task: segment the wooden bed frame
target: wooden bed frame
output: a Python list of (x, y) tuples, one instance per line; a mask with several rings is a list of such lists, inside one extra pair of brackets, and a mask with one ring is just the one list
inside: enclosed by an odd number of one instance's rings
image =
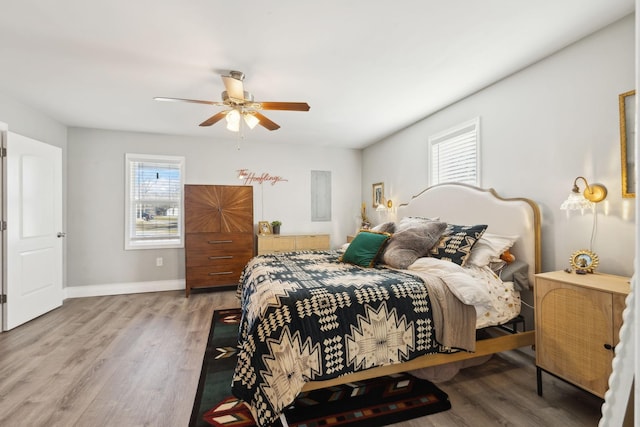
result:
[[(399, 207), (397, 211), (397, 219), (407, 216), (438, 217), (443, 221), (454, 224), (472, 225), (477, 224), (488, 224), (487, 232), (495, 234), (519, 236), (512, 250), (517, 259), (526, 261), (529, 265), (529, 282), (533, 286), (535, 274), (541, 271), (540, 222), (540, 214), (538, 206), (533, 201), (523, 198), (502, 198), (492, 189), (483, 189), (461, 184), (442, 184), (428, 188), (412, 198), (410, 202)], [(535, 334), (534, 330), (516, 333), (509, 333), (493, 328), (501, 334), (494, 337), (477, 341), (475, 353), (461, 352), (446, 354), (429, 354), (403, 363), (378, 367), (350, 374), (329, 380), (308, 382), (303, 388), (303, 392), (367, 379), (470, 359), (535, 344)]]

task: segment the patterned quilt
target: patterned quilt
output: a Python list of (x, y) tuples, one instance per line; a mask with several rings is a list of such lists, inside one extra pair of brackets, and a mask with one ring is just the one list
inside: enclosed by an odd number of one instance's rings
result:
[(323, 251), (265, 255), (252, 259), (244, 269), (238, 290), (243, 310), (239, 334), (238, 361), (232, 383), (233, 394), (248, 404), (258, 425), (267, 427), (293, 401), (307, 380), (324, 380), (373, 367), (406, 361), (421, 355), (440, 351), (433, 327), (432, 308), (427, 288), (420, 279), (410, 274), (385, 268), (363, 268), (337, 261), (340, 253), (335, 251)]

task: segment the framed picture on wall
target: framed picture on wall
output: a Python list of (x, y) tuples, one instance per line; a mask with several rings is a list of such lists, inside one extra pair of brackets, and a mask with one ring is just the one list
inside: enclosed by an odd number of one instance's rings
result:
[(636, 190), (635, 173), (635, 153), (634, 149), (635, 133), (635, 90), (633, 90), (619, 95), (620, 125), (621, 149), (621, 162), (622, 196), (626, 198), (635, 197)]
[(259, 221), (258, 226), (258, 230), (259, 234), (264, 235), (268, 235), (272, 234), (271, 224), (267, 221)]
[(377, 208), (380, 205), (384, 203), (384, 185), (381, 181), (381, 183), (376, 183), (372, 185), (372, 196), (373, 202), (372, 204), (373, 208)]

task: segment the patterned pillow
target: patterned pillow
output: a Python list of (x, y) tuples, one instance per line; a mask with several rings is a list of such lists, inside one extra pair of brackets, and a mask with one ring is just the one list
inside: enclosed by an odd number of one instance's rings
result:
[(389, 233), (385, 233), (361, 230), (350, 243), (344, 253), (338, 260), (342, 262), (358, 265), (364, 267), (373, 267), (376, 258), (391, 235)]
[(447, 224), (447, 229), (436, 245), (433, 246), (429, 253), (430, 256), (445, 260), (451, 261), (459, 265), (464, 266), (472, 248), (482, 235), (487, 228), (487, 225), (475, 225), (471, 226)]

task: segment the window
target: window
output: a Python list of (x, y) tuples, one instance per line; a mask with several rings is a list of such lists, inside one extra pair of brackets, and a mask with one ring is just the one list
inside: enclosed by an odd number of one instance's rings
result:
[(184, 157), (134, 154), (126, 154), (126, 163), (125, 238), (125, 249), (179, 248), (183, 247), (183, 179)]
[(430, 185), (448, 182), (454, 182), (480, 186), (479, 161), (479, 143), (480, 121), (478, 117), (470, 121), (454, 127), (429, 138), (429, 143), (431, 159)]

